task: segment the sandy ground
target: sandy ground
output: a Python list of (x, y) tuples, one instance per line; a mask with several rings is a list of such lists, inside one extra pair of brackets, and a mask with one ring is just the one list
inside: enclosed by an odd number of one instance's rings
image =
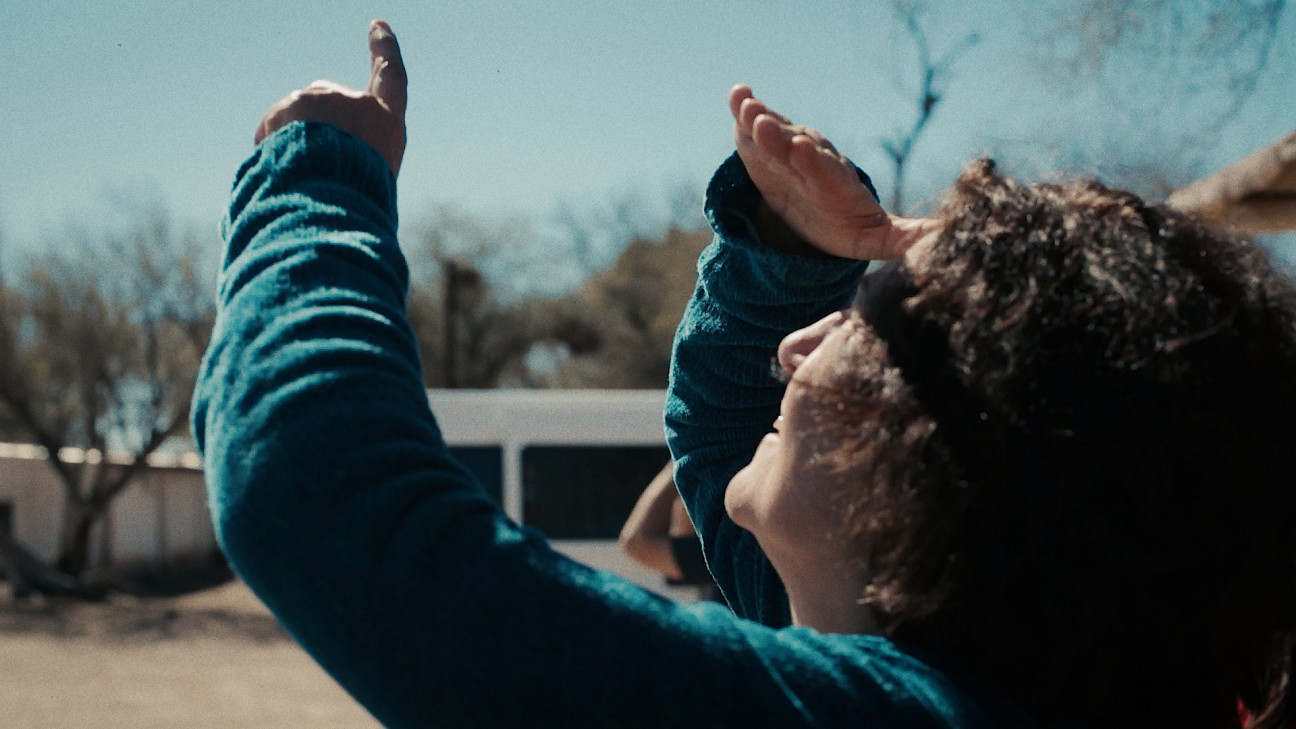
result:
[(240, 582), (174, 599), (115, 598), (105, 603), (48, 602), (40, 599), (14, 604), (0, 588), (0, 725), (17, 729), (61, 729), (85, 727), (104, 729), (258, 729), (304, 727), (315, 729), (370, 729), (379, 725), (284, 634), (267, 611)]

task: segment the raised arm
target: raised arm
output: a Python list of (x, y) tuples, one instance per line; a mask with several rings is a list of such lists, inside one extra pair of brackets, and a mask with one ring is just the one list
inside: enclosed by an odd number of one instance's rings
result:
[(327, 80), (317, 80), (304, 89), (293, 91), (270, 108), (259, 122), (254, 137), (255, 144), (260, 144), (277, 130), (294, 121), (315, 121), (330, 124), (357, 137), (380, 153), (387, 162), (393, 177), (399, 173), (406, 145), (407, 74), (398, 42), (390, 27), (384, 20), (374, 20), (369, 28), (370, 77), (365, 91), (354, 90)]
[[(320, 85), (275, 109), (256, 152), (238, 173), (224, 232), (227, 248), (219, 283), (218, 322), (194, 392), (193, 431), (203, 454), (217, 536), (236, 571), (310, 655), (386, 726), (582, 727), (739, 726), (827, 726), (886, 708), (876, 666), (914, 662), (881, 643), (867, 661), (850, 657), (870, 642), (841, 646), (809, 630), (785, 635), (739, 619), (719, 606), (683, 606), (573, 562), (551, 550), (541, 535), (511, 523), (448, 452), (427, 404), (414, 340), (405, 313), (407, 270), (396, 239), (395, 172), (399, 167), (399, 145), (385, 149), (368, 124), (349, 125), (377, 108), (381, 91), (358, 92)], [(353, 104), (370, 109), (327, 124), (308, 111), (322, 100), (325, 116)], [(394, 105), (370, 118), (389, 130), (400, 115)], [(378, 27), (370, 46), (388, 48), (385, 25)]]
[(934, 224), (929, 221), (888, 215), (880, 206), (870, 180), (815, 130), (794, 124), (753, 97), (747, 86), (736, 86), (729, 95), (737, 153), (718, 170), (707, 191), (707, 213), (716, 237), (698, 261), (699, 280), (676, 337), (666, 418), (672, 453), (677, 462), (677, 482), (703, 540), (707, 562), (727, 599), (739, 614), (770, 625), (784, 625), (790, 620), (781, 583), (752, 536), (735, 525), (724, 511), (724, 492), (730, 478), (749, 462), (759, 440), (770, 430), (785, 388), (773, 373), (774, 356), (783, 337), (848, 304), (867, 261), (897, 257)]

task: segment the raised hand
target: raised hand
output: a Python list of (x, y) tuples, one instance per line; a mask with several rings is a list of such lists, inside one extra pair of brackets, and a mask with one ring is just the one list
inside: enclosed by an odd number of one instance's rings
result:
[(370, 24), (368, 37), (371, 63), (371, 74), (366, 90), (360, 91), (329, 81), (315, 81), (307, 87), (293, 92), (271, 106), (257, 127), (255, 138), (257, 144), (283, 126), (294, 121), (319, 121), (331, 124), (357, 136), (383, 155), (393, 174), (398, 174), (406, 144), (405, 115), (407, 100), (407, 78), (398, 43), (388, 24), (380, 19)]
[(852, 163), (837, 151), (825, 137), (814, 129), (795, 124), (754, 97), (747, 85), (736, 85), (729, 93), (729, 107), (735, 120), (734, 133), (737, 149), (752, 180), (760, 190), (766, 207), (808, 244), (822, 252), (846, 258), (880, 260), (899, 257), (925, 233), (935, 228), (933, 221), (889, 215), (859, 180)]

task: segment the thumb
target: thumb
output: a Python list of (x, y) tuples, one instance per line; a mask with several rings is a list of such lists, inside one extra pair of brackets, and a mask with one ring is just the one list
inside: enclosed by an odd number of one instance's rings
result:
[(405, 113), (407, 100), (407, 77), (398, 42), (389, 25), (383, 20), (373, 20), (369, 30), (369, 46), (371, 58), (371, 75), (366, 91), (382, 102), (396, 115), (403, 118)]

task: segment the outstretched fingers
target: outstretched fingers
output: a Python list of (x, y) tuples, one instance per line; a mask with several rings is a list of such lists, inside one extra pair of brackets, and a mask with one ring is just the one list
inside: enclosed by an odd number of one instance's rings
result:
[(847, 159), (838, 153), (829, 142), (816, 132), (808, 130), (812, 133), (798, 133), (787, 141), (786, 159), (788, 164), (815, 194), (839, 194), (843, 188), (850, 188), (860, 183), (853, 167)]
[(737, 118), (739, 114), (739, 110), (743, 101), (747, 98), (753, 98), (753, 93), (750, 87), (745, 84), (738, 84), (732, 87), (728, 95), (728, 101), (730, 110), (732, 115)]
[(824, 252), (838, 256), (863, 259), (884, 259), (899, 256), (926, 229), (906, 219), (889, 216), (861, 181), (854, 165), (817, 130), (793, 122), (757, 99), (747, 85), (733, 86), (727, 100), (734, 121), (734, 136), (738, 151), (754, 184), (761, 192), (763, 203), (806, 242)]

